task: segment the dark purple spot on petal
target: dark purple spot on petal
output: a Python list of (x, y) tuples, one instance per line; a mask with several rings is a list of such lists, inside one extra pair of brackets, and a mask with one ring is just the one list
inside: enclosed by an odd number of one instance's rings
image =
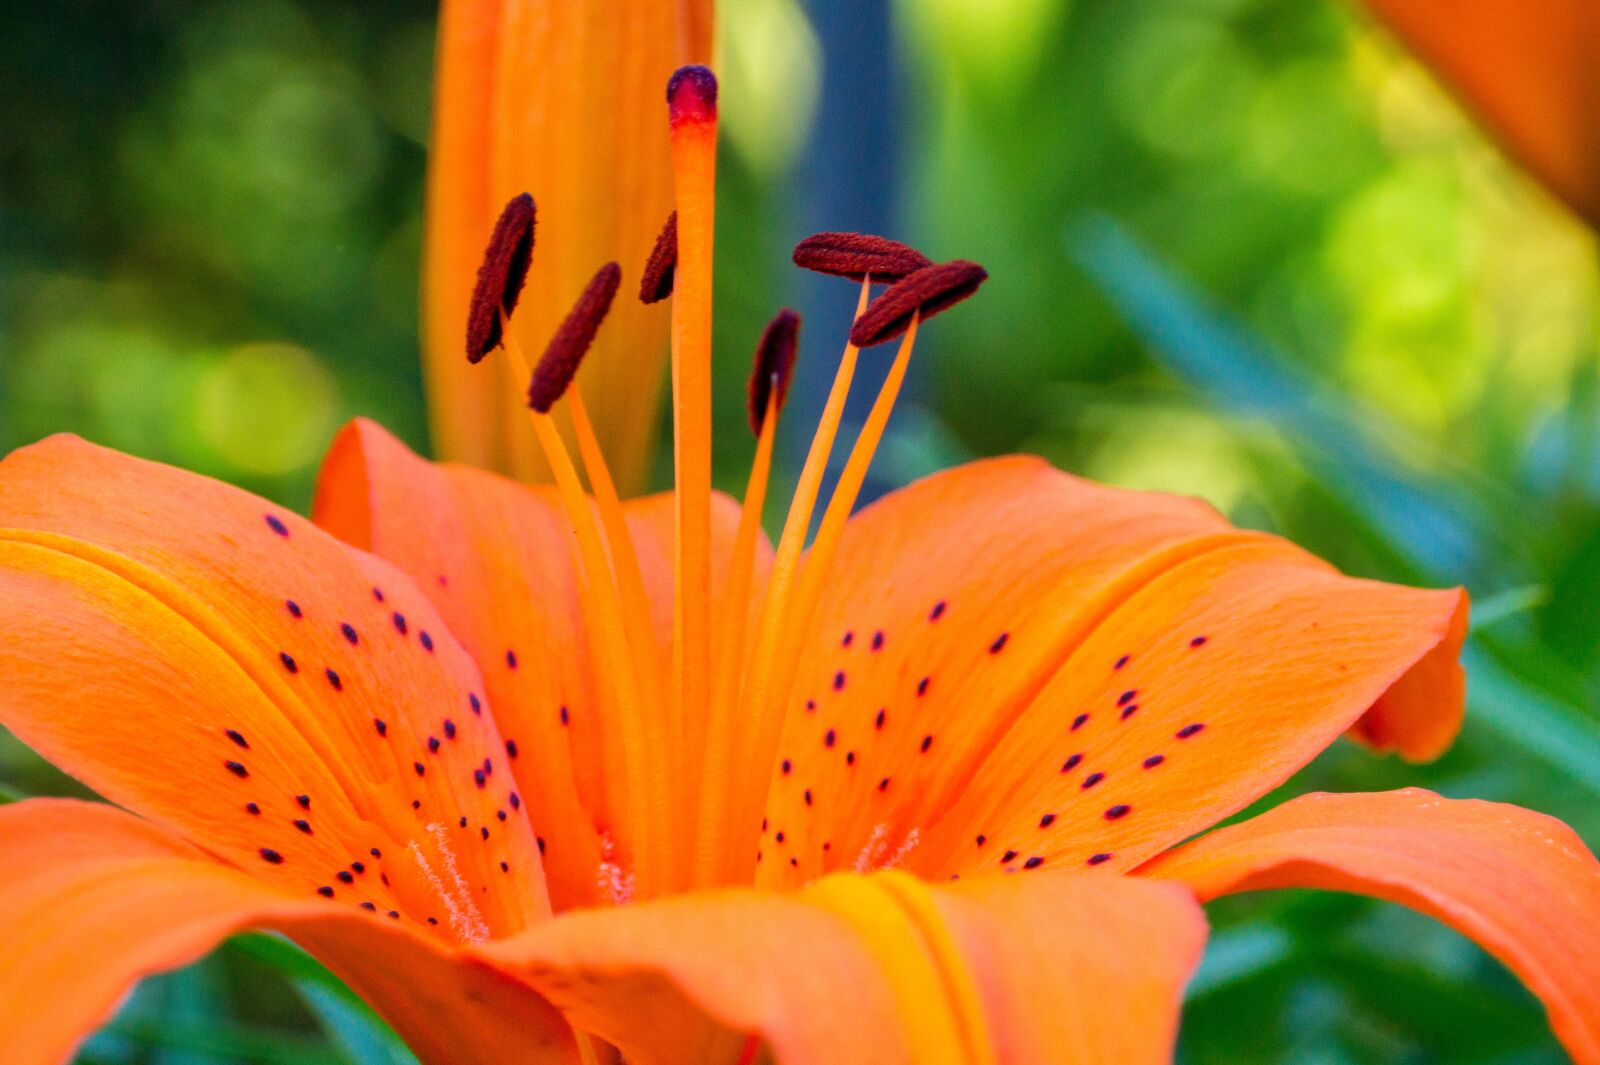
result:
[(565, 704), (560, 707), (559, 713), (560, 721), (563, 726), (568, 726), (570, 719), (569, 709)]
[(408, 630), (406, 618), (399, 612), (392, 613), (392, 623), (397, 632), (402, 635), (406, 634)]
[(312, 834), (312, 827), (309, 822), (303, 819), (296, 819), (293, 823), (297, 829), (306, 834)]
[(245, 737), (239, 731), (232, 729), (225, 729), (225, 735), (238, 746), (243, 749), (249, 749), (249, 744)]
[(1130, 806), (1126, 804), (1116, 804), (1107, 809), (1104, 814), (1105, 819), (1110, 820), (1116, 820), (1121, 818), (1128, 814), (1131, 810)]
[(1070, 726), (1070, 731), (1075, 731), (1082, 727), (1088, 720), (1090, 716), (1088, 713), (1081, 713), (1074, 718)]
[(1180, 739), (1186, 739), (1202, 731), (1206, 726), (1202, 723), (1193, 723), (1185, 726), (1176, 732), (1176, 737)]
[(880, 730), (885, 726), (886, 713), (886, 709), (880, 708), (877, 713), (874, 720), (875, 728)]
[(336, 691), (342, 691), (342, 681), (338, 673), (334, 670), (330, 668), (325, 668), (325, 675), (328, 682)]
[(1055, 822), (1056, 816), (1054, 813), (1047, 813), (1040, 818), (1039, 827), (1044, 828), (1048, 827)]
[(1135, 714), (1139, 708), (1139, 704), (1130, 704), (1122, 708), (1119, 717), (1120, 720), (1126, 720)]
[(1117, 706), (1122, 706), (1132, 702), (1137, 695), (1137, 690), (1130, 689), (1122, 692), (1117, 701)]
[(289, 531), (285, 524), (276, 516), (272, 514), (266, 514), (264, 517), (266, 523), (271, 530), (278, 535), (285, 538), (289, 536)]
[(475, 784), (479, 789), (483, 789), (486, 785), (486, 775), (482, 769), (475, 769), (473, 775)]
[(469, 693), (469, 705), (473, 714), (481, 714), (481, 702), (477, 693)]
[(1023, 867), (1029, 870), (1037, 868), (1044, 863), (1043, 857), (1037, 856), (1032, 856), (1025, 861)]
[(920, 752), (925, 753), (929, 750), (933, 742), (933, 737), (930, 733), (922, 739), (920, 746)]
[(1065, 773), (1069, 772), (1081, 763), (1083, 756), (1081, 753), (1074, 753), (1066, 759), (1061, 768), (1060, 772)]
[(1207, 641), (1208, 637), (1203, 635), (1192, 638), (1189, 644), (1190, 648), (1197, 648), (1204, 645)]
[(1105, 775), (1103, 772), (1096, 771), (1091, 773), (1085, 777), (1080, 786), (1082, 789), (1086, 790), (1093, 787), (1103, 780)]
[(989, 654), (997, 654), (1004, 648), (1008, 640), (1009, 633), (1002, 633), (996, 637), (989, 647)]
[(416, 775), (420, 777), (425, 774), (426, 768), (422, 762), (418, 761), (414, 763), (414, 768)]
[(1121, 670), (1128, 664), (1131, 656), (1124, 654), (1117, 659), (1113, 667), (1116, 670)]
[(419, 630), (419, 640), (424, 650), (431, 653), (434, 649), (434, 643), (432, 638), (428, 631), (424, 630)]
[(916, 691), (919, 697), (924, 696), (931, 681), (931, 677), (925, 676), (919, 680)]
[(1109, 860), (1113, 856), (1108, 853), (1098, 853), (1090, 856), (1087, 860), (1088, 865), (1093, 866), (1101, 864)]
[(374, 725), (378, 735), (382, 737), (386, 736), (387, 730), (387, 725), (384, 720), (375, 718)]
[(332, 898), (334, 895), (334, 889), (330, 886), (323, 885), (317, 888), (317, 893), (322, 896), (328, 898)]
[(254, 816), (259, 816), (261, 812), (259, 805), (253, 801), (245, 804), (245, 808), (246, 812)]
[(891, 780), (889, 777), (883, 777), (878, 784), (878, 790), (881, 792), (885, 792), (889, 787)]
[(351, 863), (351, 869), (358, 874), (363, 874), (365, 870), (364, 864), (358, 860)]
[(508, 758), (515, 760), (519, 754), (519, 749), (515, 739), (506, 739), (504, 745)]
[(986, 835), (980, 834), (975, 837), (975, 842), (978, 847), (981, 847), (985, 845), (987, 841)]
[(1008, 863), (1014, 860), (1018, 856), (1018, 852), (1014, 850), (1006, 850), (1002, 856), (1001, 861), (1003, 863)]
[(514, 791), (509, 793), (508, 800), (513, 810), (520, 810), (521, 802), (520, 795)]
[(1165, 756), (1160, 754), (1156, 754), (1146, 758), (1143, 763), (1143, 768), (1148, 769), (1154, 768), (1165, 762)]
[(847, 648), (851, 646), (853, 642), (854, 635), (853, 631), (846, 631), (843, 636), (841, 642), (841, 646)]
[(874, 632), (871, 644), (871, 649), (875, 652), (881, 650), (884, 644), (885, 638), (885, 634), (881, 629)]
[(780, 766), (781, 772), (786, 775), (792, 771), (792, 764), (789, 759), (783, 759)]
[(828, 729), (824, 737), (824, 746), (831, 749), (835, 744), (836, 740), (836, 731), (833, 729)]
[(836, 672), (833, 679), (833, 689), (836, 691), (842, 690), (845, 686), (846, 680), (846, 674), (842, 670)]
[(436, 736), (430, 736), (427, 741), (427, 745), (430, 752), (437, 752), (442, 744)]
[(293, 600), (285, 600), (286, 608), (292, 617), (299, 619), (303, 617), (303, 613), (301, 608), (297, 602)]
[(947, 605), (945, 601), (940, 600), (932, 608), (928, 616), (929, 621), (936, 621), (944, 614)]
[(341, 625), (341, 631), (345, 639), (352, 645), (356, 645), (359, 640), (358, 634), (352, 625), (344, 621)]
[(224, 763), (229, 772), (242, 779), (249, 777), (249, 771), (242, 763), (230, 760)]
[(380, 603), (385, 602), (385, 597), (381, 588), (374, 586), (372, 589), (372, 593), (375, 600)]
[(376, 912), (376, 905), (369, 901), (360, 902), (360, 907), (371, 912)]
[(452, 719), (443, 719), (442, 728), (447, 739), (455, 739), (457, 735), (457, 728)]
[(302, 809), (309, 810), (311, 805), (311, 800), (309, 795), (305, 794), (295, 796), (295, 801)]
[(853, 766), (855, 762), (855, 753), (852, 751), (848, 751), (846, 755), (846, 765)]
[(298, 667), (294, 658), (288, 652), (280, 652), (280, 660), (283, 666), (289, 673), (293, 674), (298, 672)]
[(258, 853), (262, 859), (272, 864), (282, 864), (284, 860), (283, 856), (275, 850), (263, 847), (259, 849)]

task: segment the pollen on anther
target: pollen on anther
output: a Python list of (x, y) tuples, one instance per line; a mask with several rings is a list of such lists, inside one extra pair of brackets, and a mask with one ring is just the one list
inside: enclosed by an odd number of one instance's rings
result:
[(620, 267), (614, 262), (608, 262), (598, 270), (550, 339), (529, 383), (527, 395), (529, 406), (538, 413), (546, 414), (569, 386), (609, 310), (621, 277)]
[(905, 333), (914, 316), (926, 320), (973, 295), (989, 275), (977, 264), (962, 259), (918, 269), (894, 284), (868, 307), (851, 329), (850, 340), (857, 348), (867, 348), (890, 341)]
[(469, 361), (476, 363), (501, 343), (501, 315), (510, 316), (514, 309), (526, 278), (534, 246), (536, 210), (532, 197), (525, 192), (510, 200), (497, 219), (479, 268), (473, 292), (469, 304), (466, 334), (466, 351)]
[(752, 430), (759, 436), (762, 431), (768, 407), (781, 411), (787, 398), (798, 350), (798, 335), (801, 323), (800, 315), (788, 308), (782, 308), (766, 326), (758, 342), (747, 392), (748, 413)]
[(807, 237), (798, 243), (792, 253), (793, 263), (804, 269), (859, 281), (869, 274), (874, 281), (894, 282), (913, 272), (931, 264), (931, 260), (907, 245), (884, 237), (852, 232), (820, 232)]

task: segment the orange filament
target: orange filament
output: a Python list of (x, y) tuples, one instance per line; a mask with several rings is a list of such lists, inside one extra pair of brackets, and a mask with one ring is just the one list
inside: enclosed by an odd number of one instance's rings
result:
[[(596, 642), (604, 666), (598, 673), (618, 712), (613, 719), (620, 723), (615, 735), (606, 735), (608, 751), (616, 750), (614, 771), (620, 774), (628, 841), (632, 847), (634, 893), (642, 896), (656, 892), (665, 875), (661, 858), (670, 841), (670, 815), (659, 734), (663, 715), (650, 712), (628, 636), (630, 626), (593, 510), (552, 416), (529, 410), (529, 419), (553, 473), (577, 542), (583, 571), (582, 593), (585, 611), (599, 638)], [(517, 374), (525, 381), (532, 380), (532, 370), (514, 334), (503, 322), (503, 345)]]
[[(759, 818), (771, 756), (781, 736), (782, 717), (762, 713), (769, 704), (785, 615), (829, 455), (835, 439), (856, 366), (858, 350), (847, 343), (790, 505), (765, 594), (756, 646), (748, 663), (740, 711), (725, 730), (708, 736), (697, 845), (694, 883), (699, 886), (724, 882), (732, 873), (729, 862), (742, 869), (751, 859), (739, 850), (740, 832), (747, 822)], [(870, 292), (870, 279), (864, 277), (855, 317), (865, 312)]]
[[(711, 358), (712, 263), (717, 126), (714, 77), (703, 67), (685, 67), (675, 74), (667, 90), (672, 121), (671, 142), (677, 211), (677, 257), (672, 308), (672, 374), (675, 458), (675, 587), (673, 666), (674, 718), (704, 714), (709, 703), (710, 654)], [(679, 775), (687, 768), (682, 751), (674, 751), (672, 764)]]

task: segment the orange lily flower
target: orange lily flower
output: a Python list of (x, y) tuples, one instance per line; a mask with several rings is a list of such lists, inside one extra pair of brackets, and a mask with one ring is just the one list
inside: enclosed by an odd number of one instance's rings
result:
[[(189, 962), (235, 929), (276, 928), (309, 949), (386, 1017), (426, 1062), (834, 1063), (1152, 1063), (1171, 1060), (1183, 987), (1206, 937), (1199, 901), (1236, 891), (1311, 885), (1413, 905), (1477, 939), (1542, 998), (1557, 1036), (1581, 1065), (1600, 1064), (1600, 865), (1566, 826), (1531, 811), (1416, 792), (1306, 796), (1228, 828), (1207, 830), (1284, 781), (1342, 734), (1417, 759), (1445, 750), (1461, 723), (1465, 595), (1351, 579), (1277, 537), (1235, 529), (1201, 502), (1098, 486), (1018, 456), (940, 472), (850, 515), (924, 320), (977, 289), (984, 271), (857, 235), (818, 235), (797, 248), (798, 262), (863, 281), (853, 342), (901, 342), (808, 551), (801, 548), (860, 350), (849, 343), (775, 551), (757, 527), (798, 320), (781, 314), (762, 341), (751, 394), (758, 455), (743, 505), (709, 491), (709, 386), (715, 83), (702, 67), (675, 77), (671, 91), (677, 208), (672, 295), (677, 492), (620, 503), (578, 394), (562, 394), (618, 286), (616, 265), (602, 267), (529, 372), (530, 423), (558, 478), (555, 487), (528, 487), (470, 467), (427, 463), (371, 422), (347, 426), (327, 457), (311, 523), (236, 488), (58, 436), (0, 461), (0, 723), (120, 807), (38, 799), (0, 808), (0, 963), (0, 1027), (16, 1065), (60, 1062), (140, 975)], [(517, 274), (530, 249), (529, 204), (514, 201), (490, 248), (473, 336), (499, 335), (494, 360), (525, 363)], [(549, 411), (567, 405), (595, 495), (586, 496)], [(872, 278), (899, 278), (868, 306)]]
[(1600, 222), (1600, 90), (1592, 74), (1600, 60), (1600, 10), (1590, 0), (1478, 0), (1469, 4), (1446, 0), (1367, 0), (1368, 5), (1426, 62), (1438, 72), (1526, 167), (1590, 224)]
[[(440, 10), (423, 260), (423, 349), (434, 448), (443, 457), (522, 477), (549, 479), (515, 395), (502, 373), (469, 373), (459, 357), (460, 335), (485, 234), (505, 200), (527, 187), (540, 190), (540, 254), (552, 284), (529, 293), (520, 311), (541, 336), (553, 329), (566, 309), (564, 301), (597, 262), (640, 260), (673, 201), (666, 132), (659, 120), (659, 87), (680, 64), (709, 61), (712, 43), (712, 0), (514, 2), (510, 0), (443, 0)], [(655, 440), (667, 327), (665, 309), (632, 303), (618, 307), (580, 382), (591, 405), (596, 430), (625, 489), (643, 485)]]

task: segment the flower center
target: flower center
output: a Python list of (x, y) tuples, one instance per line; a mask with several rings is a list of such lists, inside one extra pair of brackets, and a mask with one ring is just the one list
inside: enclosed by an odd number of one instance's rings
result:
[[(860, 234), (822, 233), (795, 248), (796, 265), (857, 280), (862, 286), (852, 329), (789, 506), (759, 610), (752, 600), (757, 550), (777, 424), (797, 351), (799, 316), (785, 308), (768, 325), (758, 346), (749, 389), (750, 418), (758, 443), (720, 596), (713, 594), (711, 454), (711, 310), (718, 83), (708, 69), (693, 65), (674, 73), (667, 90), (677, 205), (644, 265), (639, 293), (645, 303), (672, 298), (671, 342), (675, 493), (674, 606), (670, 665), (661, 663), (641, 573), (620, 500), (580, 394), (569, 387), (610, 306), (622, 273), (614, 262), (600, 268), (534, 366), (526, 356), (512, 317), (533, 253), (534, 204), (527, 193), (511, 201), (492, 234), (469, 313), (468, 356), (474, 361), (502, 346), (528, 391), (529, 417), (555, 478), (577, 541), (584, 611), (597, 650), (599, 689), (622, 745), (627, 810), (599, 871), (617, 902), (700, 886), (750, 881), (762, 816), (802, 645), (827, 586), (829, 569), (906, 375), (920, 321), (971, 295), (988, 275), (966, 261), (936, 264), (902, 243)], [(808, 552), (805, 546), (861, 349), (898, 339), (897, 353), (838, 479)], [(551, 413), (563, 398), (593, 496), (590, 500)], [(885, 845), (861, 859), (874, 867), (899, 860)], [(890, 283), (883, 295), (869, 303), (874, 281)]]

